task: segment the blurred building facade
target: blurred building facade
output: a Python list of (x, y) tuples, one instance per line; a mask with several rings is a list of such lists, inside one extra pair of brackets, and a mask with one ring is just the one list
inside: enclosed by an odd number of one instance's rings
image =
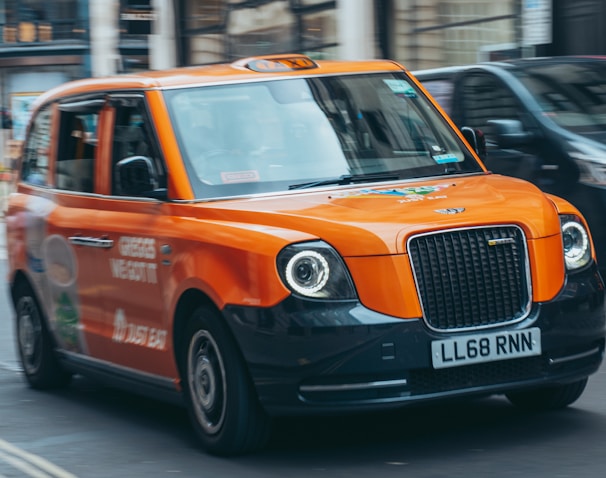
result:
[[(131, 70), (149, 68), (149, 50), (148, 31), (129, 30), (128, 20), (121, 17), (120, 12), (131, 12), (135, 14), (140, 10), (150, 10), (150, 0), (108, 0), (0, 0), (0, 104), (4, 111), (10, 112), (11, 139), (22, 140), (28, 116), (29, 105), (40, 93), (54, 86), (70, 80), (93, 75), (94, 59), (101, 57), (107, 62), (107, 46), (102, 47), (99, 55), (94, 55), (100, 45), (106, 45), (108, 38), (115, 37), (116, 41), (111, 54), (113, 63), (105, 70), (108, 74), (124, 71), (123, 63)], [(90, 28), (96, 23), (92, 19), (102, 10), (102, 18), (111, 17), (113, 21), (102, 24), (100, 29)]]
[(384, 5), (383, 17), (378, 18), (382, 41), (382, 55), (399, 60), (412, 69), (418, 69), (528, 56), (593, 55), (606, 55), (606, 2), (602, 0), (485, 0), (388, 0), (380, 3)]
[(411, 69), (469, 63), (481, 60), (533, 55), (606, 54), (606, 2), (601, 0), (432, 0), (10, 0), (0, 0), (0, 105), (12, 114), (11, 138), (22, 138), (29, 103), (41, 92), (55, 85), (75, 78), (151, 69), (229, 61), (248, 56), (300, 51), (315, 58), (355, 59), (379, 57), (396, 59)]

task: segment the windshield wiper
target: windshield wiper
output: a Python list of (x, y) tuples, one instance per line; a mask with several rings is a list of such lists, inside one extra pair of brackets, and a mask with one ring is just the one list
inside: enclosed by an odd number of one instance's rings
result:
[(332, 185), (345, 185), (362, 182), (369, 182), (382, 181), (397, 180), (401, 178), (398, 174), (390, 173), (385, 173), (381, 174), (371, 174), (349, 175), (342, 175), (338, 177), (322, 180), (290, 185), (288, 188), (289, 190), (298, 189), (302, 189)]

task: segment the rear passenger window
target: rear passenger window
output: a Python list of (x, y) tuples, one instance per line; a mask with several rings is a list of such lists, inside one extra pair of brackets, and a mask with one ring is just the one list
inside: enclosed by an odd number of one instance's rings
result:
[(46, 107), (39, 112), (33, 120), (31, 128), (24, 147), (21, 177), (26, 183), (40, 185), (48, 185), (49, 180), (48, 173), (50, 150), (51, 107)]
[(92, 192), (94, 185), (94, 169), (97, 141), (97, 135), (98, 113), (61, 112), (61, 128), (59, 140), (59, 150), (57, 160), (55, 184), (57, 188), (62, 189), (81, 192)]

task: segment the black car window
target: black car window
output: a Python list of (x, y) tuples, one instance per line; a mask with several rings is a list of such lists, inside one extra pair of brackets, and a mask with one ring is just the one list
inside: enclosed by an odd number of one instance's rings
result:
[(117, 163), (124, 159), (139, 156), (148, 158), (155, 167), (155, 171), (158, 176), (158, 182), (157, 187), (166, 188), (166, 176), (164, 164), (161, 159), (158, 148), (156, 144), (152, 126), (145, 108), (145, 104), (142, 96), (126, 96), (124, 97), (113, 97), (111, 101), (116, 110), (113, 132), (112, 161), (111, 160), (112, 170), (111, 174), (112, 182), (112, 195), (132, 195), (132, 191), (126, 192), (120, 190), (117, 179)]
[(57, 188), (67, 190), (81, 192), (93, 192), (94, 186), (94, 169), (97, 146), (97, 134), (98, 112), (84, 111), (66, 111), (62, 110), (60, 123), (59, 146), (55, 175), (55, 183)]
[(535, 98), (545, 117), (549, 118), (560, 126), (574, 132), (582, 134), (588, 134), (606, 131), (606, 62), (599, 60), (595, 61), (587, 60), (575, 63), (568, 62), (531, 65), (525, 68), (521, 67), (512, 71)]
[(486, 74), (473, 74), (462, 78), (461, 113), (460, 126), (464, 125), (481, 129), (489, 140), (494, 135), (494, 128), (488, 121), (498, 119), (514, 119), (521, 120), (521, 110), (519, 101), (507, 86), (494, 76)]
[(454, 81), (450, 78), (438, 78), (434, 79), (423, 80), (423, 85), (426, 89), (448, 115), (452, 115), (452, 103), (454, 88)]

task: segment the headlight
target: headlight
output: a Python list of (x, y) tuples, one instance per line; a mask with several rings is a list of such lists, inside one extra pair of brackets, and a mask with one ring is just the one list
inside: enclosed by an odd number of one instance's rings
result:
[(294, 293), (302, 296), (319, 299), (336, 300), (354, 299), (356, 295), (352, 280), (342, 259), (332, 247), (321, 241), (310, 242), (290, 245), (281, 251), (278, 256), (277, 263), (279, 273), (285, 285)]
[(585, 266), (591, 261), (591, 245), (588, 231), (582, 223), (576, 216), (568, 215), (562, 215), (560, 218), (563, 241), (563, 245), (566, 268), (569, 270), (576, 270)]

